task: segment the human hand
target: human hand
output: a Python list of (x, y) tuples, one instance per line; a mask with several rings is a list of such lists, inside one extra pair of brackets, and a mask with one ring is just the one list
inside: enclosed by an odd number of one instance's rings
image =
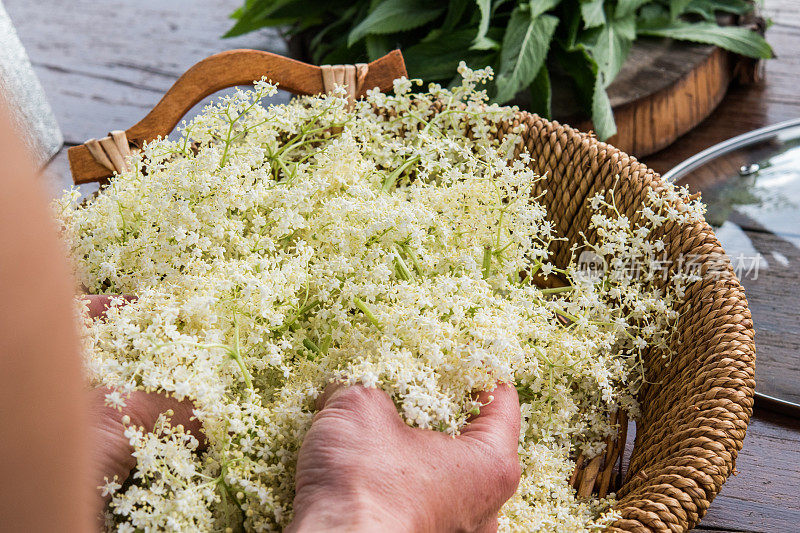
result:
[[(107, 404), (107, 395), (114, 394), (113, 390), (106, 388), (97, 388), (89, 392), (89, 413), (91, 437), (91, 459), (93, 487), (103, 487), (107, 479), (123, 485), (137, 461), (132, 455), (133, 449), (124, 433), (127, 426), (144, 427), (147, 432), (152, 431), (160, 414), (172, 412), (171, 421), (172, 425), (181, 425), (203, 442), (201, 426), (197, 420), (192, 418), (193, 405), (188, 399), (181, 402), (161, 394), (135, 391), (129, 396), (124, 398), (125, 406), (121, 411)], [(112, 295), (83, 295), (84, 299), (88, 300), (89, 315), (94, 318), (104, 315), (111, 303)], [(97, 513), (101, 511), (111, 496), (105, 491), (96, 490), (94, 506)], [(136, 299), (132, 296), (122, 296), (128, 302)]]
[(142, 391), (135, 391), (125, 399), (125, 407), (120, 411), (106, 403), (106, 395), (115, 392), (107, 388), (98, 388), (90, 391), (89, 406), (89, 415), (92, 447), (90, 457), (92, 467), (94, 487), (98, 487), (95, 500), (95, 511), (100, 512), (110, 498), (110, 494), (103, 494), (99, 489), (105, 485), (107, 479), (123, 485), (137, 461), (132, 455), (133, 449), (124, 433), (127, 426), (144, 427), (146, 432), (151, 432), (159, 416), (163, 413), (173, 413), (170, 417), (172, 426), (182, 425), (203, 444), (202, 426), (193, 416), (193, 404), (188, 399), (178, 402), (175, 398), (156, 393), (149, 393)]
[(496, 531), (498, 511), (516, 489), (521, 474), (517, 452), (520, 426), (520, 412), (516, 389), (507, 385), (499, 385), (490, 393), (482, 392), (478, 399), (484, 404), (493, 398), (456, 438), (435, 431), (409, 427), (401, 419), (392, 401), (384, 391), (358, 386), (330, 385), (319, 401), (317, 413), (300, 449), (296, 472), (295, 519), (286, 531), (389, 531)]

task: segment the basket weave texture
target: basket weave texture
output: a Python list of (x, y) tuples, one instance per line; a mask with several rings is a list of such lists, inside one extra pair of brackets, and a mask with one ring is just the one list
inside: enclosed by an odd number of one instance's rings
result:
[[(623, 516), (609, 529), (614, 532), (687, 531), (698, 523), (734, 468), (752, 412), (755, 377), (755, 352), (753, 324), (744, 291), (711, 227), (703, 221), (689, 226), (669, 222), (653, 236), (664, 240), (667, 258), (676, 266), (681, 257), (692, 257), (701, 267), (702, 280), (688, 286), (671, 347), (675, 353), (668, 365), (658, 352), (645, 354), (647, 384), (640, 391), (641, 418), (637, 419), (635, 444), (615, 508)], [(582, 231), (591, 242), (596, 235), (589, 227), (591, 212), (587, 201), (598, 192), (614, 189), (618, 210), (634, 221), (649, 188), (658, 191), (665, 186), (660, 176), (631, 156), (584, 133), (523, 111), (518, 113), (513, 124), (506, 124), (498, 134), (505, 135), (512, 125), (523, 125), (523, 144), (532, 157), (531, 166), (543, 177), (538, 186), (548, 213), (554, 214), (555, 231), (568, 239), (554, 243), (554, 261), (560, 267), (570, 261), (570, 249)]]

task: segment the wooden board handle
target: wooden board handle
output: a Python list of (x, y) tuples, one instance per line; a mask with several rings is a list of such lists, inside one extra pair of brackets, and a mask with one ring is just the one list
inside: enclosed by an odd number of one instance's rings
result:
[[(124, 132), (131, 145), (140, 147), (146, 142), (161, 136), (167, 136), (191, 108), (208, 96), (220, 90), (237, 85), (249, 85), (255, 80), (266, 77), (281, 88), (297, 95), (314, 95), (324, 92), (322, 70), (318, 67), (265, 51), (242, 49), (228, 51), (213, 55), (197, 63), (182, 75), (149, 113), (139, 122)], [(385, 56), (370, 63), (362, 86), (363, 90), (356, 97), (364, 96), (366, 90), (378, 87), (382, 92), (393, 88), (393, 80), (406, 74), (404, 60), (399, 50), (394, 50)], [(112, 176), (112, 171), (95, 160), (86, 145), (78, 145), (67, 150), (74, 184), (78, 184), (104, 180)]]

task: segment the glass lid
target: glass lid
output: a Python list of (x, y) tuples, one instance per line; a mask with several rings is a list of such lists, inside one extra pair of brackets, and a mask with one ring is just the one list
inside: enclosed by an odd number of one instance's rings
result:
[(688, 159), (665, 174), (665, 178), (688, 186), (691, 191), (701, 191), (703, 199), (708, 204), (707, 220), (711, 224), (731, 261), (737, 276), (745, 288), (755, 327), (757, 352), (756, 383), (757, 401), (766, 407), (796, 414), (800, 413), (800, 119), (750, 132), (721, 143)]

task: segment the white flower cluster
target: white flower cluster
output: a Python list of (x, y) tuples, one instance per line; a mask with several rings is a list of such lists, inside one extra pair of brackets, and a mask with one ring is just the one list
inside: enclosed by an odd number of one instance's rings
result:
[[(124, 410), (124, 398), (133, 390), (155, 391), (193, 400), (208, 446), (199, 453), (197, 439), (162, 418), (154, 435), (130, 426), (126, 434), (136, 451), (137, 466), (132, 482), (122, 487), (111, 479), (103, 489), (114, 494), (106, 516), (111, 530), (277, 531), (291, 520), (295, 465), (299, 447), (312, 420), (314, 400), (333, 379), (387, 390), (408, 425), (456, 434), (478, 405), (470, 394), (501, 381), (515, 384), (520, 394), (523, 421), (519, 451), (524, 473), (518, 490), (500, 514), (501, 530), (597, 530), (615, 519), (608, 500), (579, 500), (567, 482), (577, 454), (597, 455), (617, 428), (609, 424), (609, 413), (621, 408), (636, 414), (634, 395), (643, 378), (640, 353), (645, 349), (665, 349), (680, 292), (689, 280), (674, 276), (666, 285), (645, 274), (626, 277), (614, 258), (642, 258), (664, 244), (648, 238), (651, 227), (700, 215), (697, 206), (686, 207), (686, 193), (668, 188), (648, 198), (638, 225), (618, 213), (612, 199), (596, 198), (593, 250), (609, 260), (608, 275), (599, 281), (581, 276), (575, 261), (560, 268), (549, 262), (549, 243), (558, 238), (544, 208), (532, 194), (537, 177), (528, 167), (528, 155), (516, 158), (518, 130), (497, 141), (498, 124), (513, 117), (514, 109), (489, 104), (476, 86), (492, 73), (461, 68), (464, 83), (451, 91), (432, 85), (426, 93), (412, 93), (410, 80), (397, 80), (394, 95), (373, 91), (350, 111), (343, 93), (297, 99), (286, 105), (264, 107), (259, 101), (276, 89), (263, 81), (210, 107), (182, 129), (181, 139), (153, 141), (91, 201), (81, 203), (76, 192), (68, 192), (56, 205), (81, 281), (90, 292), (138, 295), (135, 303), (110, 309), (105, 318), (85, 321), (86, 364), (93, 384), (115, 388), (109, 400)], [(545, 274), (562, 278), (565, 287), (541, 290), (532, 280)]]

